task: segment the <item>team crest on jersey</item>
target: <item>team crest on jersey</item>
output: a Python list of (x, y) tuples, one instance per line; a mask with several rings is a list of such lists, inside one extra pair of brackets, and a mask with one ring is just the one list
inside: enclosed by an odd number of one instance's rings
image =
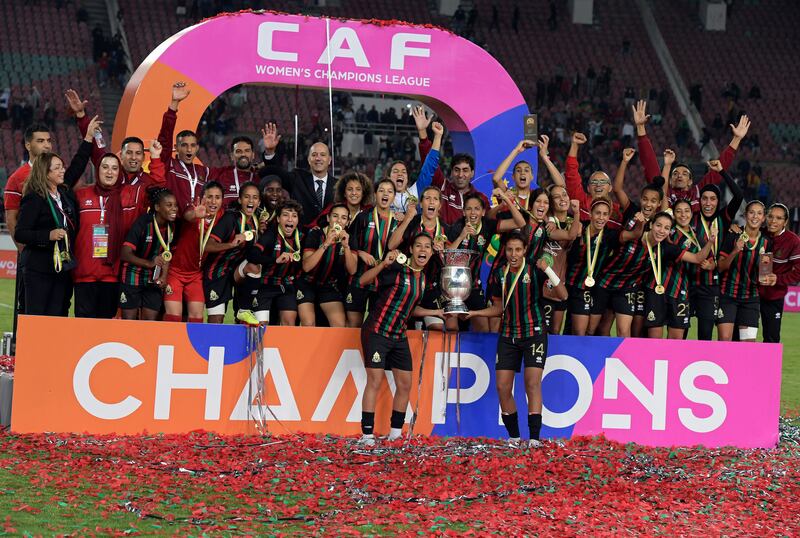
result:
[(724, 317), (724, 313), (722, 308), (718, 308), (717, 313), (717, 317), (718, 319), (722, 319)]
[(688, 239), (686, 239), (683, 245), (684, 247), (684, 248), (688, 249), (691, 248), (692, 244), (692, 242)]
[(258, 303), (257, 298), (253, 298), (252, 305), (252, 307), (257, 307), (258, 305)]
[(759, 251), (759, 254), (763, 255), (766, 252), (765, 247), (762, 246)]
[(526, 273), (523, 277), (522, 282), (525, 284), (529, 284), (531, 281), (530, 277), (528, 273)]
[(650, 321), (655, 321), (655, 316), (653, 311), (652, 310), (648, 313), (647, 320)]
[(219, 298), (218, 294), (213, 290), (212, 289), (209, 295), (209, 299), (212, 301), (218, 300)]
[(353, 300), (352, 297), (352, 293), (348, 293), (348, 294), (346, 297), (346, 303), (348, 304), (352, 304)]
[(303, 291), (298, 290), (296, 294), (296, 300), (299, 300), (297, 301), (304, 299), (304, 294), (301, 292)]
[(380, 363), (381, 361), (381, 357), (379, 353), (379, 352), (376, 351), (372, 357), (372, 362), (375, 363)]
[(537, 238), (541, 237), (543, 233), (542, 229), (540, 226), (536, 231), (534, 235)]
[(122, 304), (127, 303), (127, 298), (124, 292), (122, 292), (120, 296), (120, 303)]
[(486, 242), (485, 236), (479, 235), (477, 239), (477, 244), (480, 246), (484, 246)]

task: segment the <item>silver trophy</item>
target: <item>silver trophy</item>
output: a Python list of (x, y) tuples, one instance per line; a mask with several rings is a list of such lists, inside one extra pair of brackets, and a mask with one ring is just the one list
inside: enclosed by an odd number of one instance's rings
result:
[(469, 312), (464, 301), (468, 298), (472, 290), (472, 278), (470, 265), (474, 257), (480, 255), (476, 251), (465, 249), (447, 249), (442, 252), (444, 266), (441, 271), (441, 283), (442, 293), (447, 302), (444, 308), (444, 314), (459, 314)]

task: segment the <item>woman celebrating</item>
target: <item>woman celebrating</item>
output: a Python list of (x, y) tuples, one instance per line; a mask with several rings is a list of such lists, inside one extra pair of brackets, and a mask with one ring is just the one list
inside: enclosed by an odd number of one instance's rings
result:
[(350, 249), (357, 254), (358, 260), (356, 270), (351, 276), (346, 290), (345, 305), (348, 327), (361, 327), (369, 301), (374, 299), (375, 287), (373, 283), (363, 287), (359, 282), (361, 277), (369, 268), (377, 266), (389, 250), (389, 241), (398, 223), (393, 217), (390, 208), (395, 195), (395, 184), (389, 180), (381, 180), (376, 186), (376, 205), (372, 210), (360, 212), (349, 227)]
[(695, 295), (689, 298), (695, 315), (698, 319), (698, 340), (711, 340), (714, 326), (718, 319), (718, 310), (720, 299), (720, 277), (717, 266), (717, 256), (721, 248), (724, 234), (729, 228), (735, 217), (744, 198), (744, 194), (739, 186), (716, 159), (708, 163), (709, 169), (719, 173), (732, 193), (732, 198), (728, 206), (722, 205), (720, 189), (714, 184), (707, 184), (700, 189), (700, 212), (694, 215), (692, 227), (701, 245), (704, 245), (712, 233), (716, 238), (716, 244), (712, 245), (711, 258), (712, 264), (707, 264), (708, 269), (698, 269), (695, 274), (695, 280), (691, 289)]
[[(501, 411), (501, 417), (513, 444), (518, 444), (520, 440), (519, 420), (513, 394), (514, 377), (524, 364), (525, 389), (528, 403), (528, 423), (531, 447), (538, 447), (542, 423), (542, 405), (541, 382), (547, 356), (548, 334), (539, 300), (544, 281), (540, 280), (537, 269), (544, 271), (548, 266), (542, 259), (533, 264), (528, 263), (526, 236), (514, 230), (507, 237), (505, 243), (505, 264), (496, 270), (489, 292), (492, 306), (484, 310), (469, 312), (468, 317), (502, 317), (502, 323), (497, 345), (496, 382)], [(565, 300), (568, 294), (563, 282), (548, 282), (561, 300)]]
[(166, 187), (152, 191), (152, 214), (141, 215), (134, 223), (127, 235), (121, 249), (120, 258), (123, 262), (119, 301), (123, 319), (137, 319), (153, 321), (157, 319), (163, 303), (163, 290), (166, 285), (166, 279), (172, 254), (171, 249), (173, 244), (178, 206), (175, 196)]
[(75, 266), (73, 246), (78, 228), (78, 210), (72, 188), (80, 178), (91, 156), (92, 146), (92, 135), (100, 123), (96, 115), (90, 123), (90, 127), (68, 169), (58, 155), (47, 152), (40, 154), (34, 161), (28, 178), (25, 183), (14, 238), (16, 242), (25, 245), (20, 257), (20, 266), (24, 267), (23, 275), (25, 292), (25, 314), (36, 315), (67, 316), (72, 292), (72, 279), (70, 272)]
[(337, 182), (335, 188), (335, 196), (334, 198), (336, 203), (345, 204), (348, 210), (348, 226), (353, 222), (358, 214), (371, 207), (372, 197), (372, 183), (366, 175), (356, 172), (349, 172), (341, 176)]
[(608, 198), (598, 198), (593, 200), (590, 209), (591, 220), (583, 222), (583, 231), (572, 244), (568, 256), (566, 283), (569, 293), (568, 303), (571, 316), (572, 334), (580, 336), (593, 335), (599, 325), (604, 312), (600, 307), (600, 301), (593, 298), (597, 290), (596, 283), (601, 277), (600, 269), (619, 244), (619, 230), (606, 227), (611, 215), (612, 203)]
[(165, 185), (164, 165), (160, 158), (161, 145), (154, 139), (150, 148), (152, 161), (147, 181), (130, 184), (123, 184), (124, 171), (119, 158), (114, 154), (106, 153), (99, 159), (95, 184), (79, 189), (75, 193), (81, 223), (75, 243), (77, 265), (73, 273), (75, 292), (75, 317), (110, 319), (114, 317), (119, 306), (120, 252), (127, 233), (137, 218), (148, 211), (150, 202), (146, 189), (153, 185)]
[(330, 327), (345, 327), (346, 321), (342, 295), (338, 287), (338, 283), (349, 267), (355, 272), (358, 260), (357, 255), (350, 249), (349, 238), (346, 229), (349, 219), (348, 207), (344, 204), (334, 204), (327, 216), (328, 224), (325, 228), (316, 227), (308, 232), (303, 247), (302, 275), (296, 280), (298, 312), (302, 326), (316, 326), (315, 306), (319, 305), (326, 317)]
[(430, 316), (443, 317), (443, 311), (426, 309), (418, 306), (426, 286), (427, 281), (423, 270), (433, 255), (433, 242), (430, 236), (418, 231), (413, 238), (409, 257), (397, 251), (388, 252), (384, 259), (361, 275), (359, 284), (364, 287), (377, 284), (377, 297), (361, 330), (362, 351), (367, 372), (367, 381), (362, 400), (362, 444), (368, 446), (375, 445), (374, 427), (375, 411), (377, 395), (384, 378), (384, 370), (391, 369), (396, 387), (392, 407), (389, 441), (401, 438), (411, 386), (412, 357), (406, 336), (406, 326), (410, 318)]
[[(203, 283), (207, 313), (207, 322), (212, 323), (223, 323), (228, 303), (233, 295), (234, 276), (241, 268), (246, 256), (246, 249), (258, 238), (259, 224), (254, 214), (260, 203), (259, 187), (253, 183), (248, 182), (241, 185), (237, 202), (233, 203), (228, 211), (214, 225), (205, 247), (207, 258), (203, 265)], [(243, 278), (243, 274), (238, 276)]]
[(171, 263), (164, 295), (165, 312), (164, 321), (181, 321), (183, 314), (183, 302), (187, 302), (188, 316), (188, 323), (202, 323), (205, 303), (201, 268), (205, 249), (215, 224), (222, 216), (224, 197), (223, 186), (216, 181), (209, 181), (203, 187), (201, 205), (190, 206), (184, 213), (180, 229), (180, 239), (177, 243)]
[[(732, 341), (734, 324), (739, 328), (739, 341), (755, 342), (758, 330), (759, 310), (759, 297), (758, 293), (760, 256), (772, 251), (772, 240), (760, 231), (765, 219), (765, 208), (762, 202), (755, 200), (748, 203), (745, 210), (746, 221), (744, 232), (740, 234), (728, 233), (720, 251), (718, 266), (721, 274), (720, 285), (721, 293), (718, 316), (718, 325), (719, 341)], [(764, 276), (763, 285), (774, 286), (777, 281), (775, 274), (771, 273)]]
[(790, 285), (800, 282), (800, 237), (786, 229), (789, 218), (789, 212), (788, 207), (780, 203), (774, 203), (769, 209), (767, 216), (767, 231), (773, 242), (773, 269), (777, 279), (773, 286), (766, 286), (759, 282), (758, 289), (762, 327), (763, 342), (780, 343), (780, 335), (781, 323), (784, 305), (784, 298)]
[[(476, 193), (471, 193), (464, 196), (464, 217), (452, 225), (451, 234), (456, 236), (454, 240), (448, 243), (447, 248), (453, 249), (457, 248), (475, 251), (479, 254), (472, 258), (470, 264), (472, 280), (472, 290), (465, 302), (466, 306), (469, 310), (480, 310), (486, 308), (486, 301), (480, 275), (484, 254), (494, 234), (507, 232), (525, 226), (525, 220), (515, 204), (511, 203), (507, 192), (496, 189), (492, 195), (509, 203), (510, 212), (513, 218), (499, 221), (485, 216), (486, 210), (484, 198)], [(476, 332), (488, 332), (489, 328), (486, 318), (476, 317), (471, 320), (472, 330)]]
[(237, 287), (236, 294), (240, 312), (236, 319), (252, 324), (248, 319), (248, 310), (252, 308), (252, 313), (257, 323), (268, 323), (270, 311), (274, 305), (279, 312), (281, 326), (292, 326), (296, 324), (298, 309), (295, 282), (302, 272), (302, 245), (303, 235), (299, 229), (302, 206), (294, 200), (287, 200), (278, 205), (276, 226), (270, 227), (247, 252), (248, 265), (242, 270), (248, 276), (243, 284)]
[[(512, 195), (512, 201), (518, 205), (524, 212), (530, 209), (530, 204), (534, 199), (531, 194), (531, 185), (534, 177), (530, 163), (521, 159), (514, 166), (512, 174), (512, 179), (515, 186), (511, 189)], [(525, 151), (537, 146), (536, 141), (522, 140), (501, 163), (495, 171), (493, 175), (493, 182), (495, 187), (506, 191), (506, 186), (504, 177), (512, 162), (521, 154)], [(495, 217), (501, 211), (508, 207), (503, 204), (498, 204), (488, 211), (489, 217)]]
[(282, 201), (288, 198), (288, 193), (283, 189), (280, 177), (276, 175), (268, 175), (263, 178), (260, 183), (261, 191), (261, 201), (258, 213), (259, 226), (259, 230), (262, 234), (266, 229), (266, 227), (274, 223), (276, 216), (276, 209), (278, 204)]

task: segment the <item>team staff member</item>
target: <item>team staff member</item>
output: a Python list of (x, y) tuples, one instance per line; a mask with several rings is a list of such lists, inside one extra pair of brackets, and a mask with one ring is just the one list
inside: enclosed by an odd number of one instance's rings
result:
[[(728, 233), (722, 246), (718, 264), (721, 275), (720, 282), (721, 295), (718, 316), (719, 341), (732, 341), (734, 324), (739, 328), (739, 341), (755, 342), (758, 330), (759, 308), (758, 286), (759, 280), (759, 262), (760, 256), (772, 251), (772, 240), (760, 231), (765, 219), (765, 208), (762, 202), (756, 200), (748, 203), (745, 209), (746, 220), (744, 232), (740, 234)], [(765, 275), (764, 286), (774, 286), (778, 280), (774, 273)]]
[(150, 180), (164, 183), (164, 168), (158, 157), (162, 148), (155, 139), (150, 146), (151, 154), (155, 156), (152, 167), (152, 174), (146, 182), (140, 182), (135, 185), (121, 183), (124, 176), (120, 160), (115, 154), (107, 153), (99, 160), (95, 184), (79, 189), (75, 193), (81, 222), (76, 239), (75, 250), (77, 265), (73, 272), (75, 292), (75, 317), (110, 319), (114, 317), (118, 308), (121, 247), (129, 230), (137, 218), (148, 210), (150, 203), (145, 187)]
[(487, 317), (503, 316), (497, 345), (496, 382), (501, 411), (501, 417), (513, 444), (518, 444), (520, 440), (518, 415), (512, 392), (515, 374), (524, 365), (525, 388), (528, 404), (528, 423), (531, 447), (538, 447), (542, 423), (542, 405), (541, 380), (547, 357), (548, 333), (540, 300), (543, 285), (551, 285), (562, 301), (569, 297), (563, 281), (545, 283), (539, 278), (537, 269), (543, 271), (549, 266), (542, 260), (538, 260), (533, 264), (529, 264), (527, 238), (515, 230), (509, 234), (505, 242), (505, 254), (506, 264), (496, 270), (489, 292), (492, 306), (486, 309), (468, 313), (468, 317), (482, 316)]
[[(193, 162), (199, 150), (198, 134), (190, 130), (182, 130), (176, 135), (174, 144), (177, 156), (172, 157), (172, 151), (162, 151), (161, 158), (166, 167), (167, 185), (176, 197), (180, 214), (194, 204), (202, 192), (203, 185), (209, 178), (209, 170), (206, 166)], [(190, 91), (184, 82), (176, 82), (172, 87), (171, 102), (163, 117), (158, 139), (164, 149), (173, 147), (173, 136), (177, 119), (177, 113), (180, 102), (189, 96)]]
[[(463, 153), (453, 155), (450, 164), (451, 168), (449, 180), (446, 178), (440, 168), (436, 168), (434, 174), (431, 185), (437, 187), (441, 192), (441, 218), (444, 223), (449, 225), (460, 219), (463, 214), (463, 208), (464, 196), (471, 193), (476, 193), (485, 198), (485, 196), (472, 185), (475, 171), (475, 162), (473, 156)], [(432, 144), (427, 135), (427, 129), (432, 120), (432, 116), (428, 117), (424, 110), (414, 114), (414, 118), (419, 138), (419, 151), (421, 160), (425, 162), (432, 148)], [(484, 202), (489, 205), (487, 198)]]
[(303, 208), (301, 225), (305, 227), (311, 225), (327, 206), (334, 201), (334, 188), (338, 179), (328, 174), (332, 160), (330, 151), (327, 145), (321, 142), (317, 142), (310, 147), (307, 159), (310, 171), (296, 168), (291, 173), (284, 169), (282, 164), (284, 155), (282, 151), (283, 145), (279, 144), (281, 138), (275, 123), (268, 123), (262, 131), (265, 150), (263, 156), (265, 166), (258, 172), (262, 176), (273, 174), (280, 176), (283, 180), (283, 186), (289, 193), (291, 197), (299, 202)]
[(212, 168), (209, 172), (208, 179), (217, 181), (222, 185), (224, 192), (224, 206), (226, 207), (238, 200), (240, 187), (244, 182), (256, 183), (258, 178), (253, 170), (254, 146), (252, 139), (246, 136), (236, 136), (231, 142), (231, 151), (230, 155), (233, 165), (229, 166)]
[[(253, 244), (258, 238), (259, 226), (255, 214), (260, 202), (259, 187), (252, 183), (241, 185), (238, 203), (233, 205), (215, 224), (205, 246), (206, 259), (203, 264), (203, 284), (207, 314), (207, 322), (212, 323), (223, 323), (228, 302), (232, 299), (235, 274), (240, 268), (245, 260), (248, 246)], [(241, 276), (244, 280), (244, 267)]]
[[(525, 219), (515, 204), (511, 203), (508, 192), (495, 189), (494, 196), (508, 203), (512, 219), (497, 220), (493, 218), (486, 217), (486, 209), (484, 199), (476, 194), (467, 194), (464, 198), (464, 217), (452, 226), (451, 234), (455, 235), (455, 239), (448, 243), (447, 247), (465, 249), (479, 253), (470, 260), (470, 267), (472, 279), (472, 290), (465, 302), (466, 306), (469, 310), (479, 310), (486, 307), (486, 301), (481, 279), (481, 267), (484, 255), (492, 237), (497, 233), (503, 233), (525, 226)], [(489, 328), (487, 318), (476, 317), (471, 320), (472, 330), (476, 332), (488, 332)]]
[[(278, 205), (276, 226), (271, 226), (247, 252), (247, 264), (242, 271), (249, 276), (241, 286), (237, 287), (237, 299), (241, 315), (236, 318), (250, 324), (265, 323), (269, 322), (269, 313), (275, 306), (279, 313), (281, 326), (295, 326), (298, 313), (296, 279), (300, 276), (302, 269), (302, 245), (304, 235), (299, 228), (303, 208), (296, 200), (288, 200)], [(245, 310), (252, 309), (252, 313), (248, 314)]]
[(202, 274), (202, 264), (205, 248), (215, 224), (223, 216), (223, 188), (217, 181), (208, 181), (203, 188), (203, 196), (200, 204), (184, 212), (183, 220), (180, 224), (180, 240), (175, 247), (164, 294), (165, 314), (163, 320), (181, 322), (183, 314), (183, 302), (187, 303), (188, 315), (187, 320), (191, 323), (202, 323), (205, 303)]
[(582, 336), (595, 334), (605, 310), (599, 301), (593, 300), (597, 290), (596, 283), (601, 277), (600, 268), (604, 266), (608, 257), (612, 255), (619, 244), (620, 229), (611, 229), (606, 226), (610, 217), (612, 202), (606, 198), (593, 199), (590, 210), (591, 220), (583, 222), (583, 231), (573, 243), (568, 253), (566, 283), (569, 292), (568, 303), (568, 310), (571, 314), (572, 334)]
[(389, 180), (382, 180), (375, 186), (375, 206), (358, 214), (348, 229), (351, 250), (357, 254), (358, 260), (356, 271), (350, 276), (345, 295), (345, 307), (348, 327), (360, 327), (363, 323), (364, 315), (370, 302), (374, 301), (376, 288), (371, 281), (366, 286), (360, 285), (360, 277), (369, 269), (379, 264), (390, 250), (389, 241), (398, 224), (394, 218), (390, 209), (395, 193), (395, 183)]
[(712, 233), (716, 238), (716, 243), (712, 247), (712, 266), (708, 269), (698, 269), (695, 274), (695, 280), (692, 289), (695, 295), (689, 298), (695, 314), (698, 319), (698, 329), (697, 334), (699, 340), (711, 340), (714, 326), (717, 322), (720, 297), (720, 276), (717, 268), (718, 258), (725, 232), (734, 220), (744, 198), (744, 193), (733, 178), (723, 169), (720, 161), (710, 161), (708, 165), (710, 169), (720, 174), (732, 193), (732, 199), (727, 205), (723, 205), (720, 188), (713, 184), (707, 184), (700, 190), (700, 211), (694, 215), (692, 226), (700, 244), (704, 245)]
[(167, 188), (150, 190), (152, 199), (152, 213), (143, 214), (134, 223), (127, 235), (121, 249), (120, 258), (123, 262), (119, 301), (123, 319), (157, 320), (163, 304), (163, 294), (172, 256), (171, 249), (175, 239), (175, 222), (178, 212), (176, 198)]
[(411, 242), (411, 248), (408, 256), (398, 251), (391, 251), (375, 266), (367, 270), (360, 278), (360, 284), (365, 287), (377, 282), (377, 298), (361, 330), (362, 351), (367, 372), (367, 381), (362, 400), (362, 444), (370, 446), (375, 444), (374, 430), (375, 408), (377, 395), (384, 378), (384, 370), (391, 369), (395, 382), (396, 388), (393, 400), (388, 441), (401, 438), (411, 386), (412, 358), (406, 335), (406, 327), (411, 317), (443, 316), (443, 311), (428, 309), (418, 306), (426, 286), (425, 267), (433, 255), (433, 240), (427, 233), (417, 232)]
[(315, 306), (318, 305), (325, 315), (330, 327), (345, 327), (346, 321), (342, 295), (338, 283), (348, 271), (347, 266), (355, 273), (358, 260), (357, 256), (349, 247), (349, 237), (346, 230), (349, 218), (348, 207), (344, 204), (334, 204), (327, 216), (328, 224), (324, 228), (316, 227), (309, 231), (303, 244), (302, 274), (296, 281), (298, 314), (302, 326), (316, 326)]
[[(74, 242), (79, 224), (78, 208), (72, 188), (80, 178), (91, 156), (91, 138), (83, 140), (68, 169), (59, 156), (48, 152), (41, 153), (35, 159), (29, 176), (25, 182), (14, 239), (18, 243), (24, 245), (19, 264), (24, 267), (23, 274), (25, 301), (24, 314), (62, 316), (67, 316), (73, 287), (70, 271), (75, 267)], [(98, 123), (97, 116), (92, 121)]]
[[(583, 188), (583, 184), (579, 172), (579, 165), (577, 157), (580, 146), (586, 143), (587, 139), (583, 133), (576, 132), (572, 135), (571, 144), (565, 163), (565, 183), (570, 199), (578, 199), (581, 205), (581, 220), (588, 220), (592, 200), (609, 196), (612, 189), (611, 179), (607, 173), (602, 171), (597, 171), (591, 174), (588, 183), (588, 194)], [(618, 204), (614, 202), (611, 216), (607, 226), (611, 228), (620, 228), (622, 221), (622, 212)]]
[(777, 277), (774, 286), (765, 286), (759, 283), (758, 292), (760, 299), (760, 307), (763, 342), (780, 343), (780, 335), (781, 323), (784, 305), (784, 298), (790, 285), (796, 285), (800, 280), (800, 238), (792, 232), (786, 229), (789, 217), (789, 209), (781, 203), (774, 203), (769, 209), (767, 216), (767, 232), (773, 243), (772, 248), (773, 271)]

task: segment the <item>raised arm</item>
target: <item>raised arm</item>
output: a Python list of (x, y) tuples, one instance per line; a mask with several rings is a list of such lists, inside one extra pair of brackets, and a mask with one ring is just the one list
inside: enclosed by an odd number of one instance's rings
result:
[(64, 175), (64, 184), (73, 189), (79, 181), (85, 170), (91, 158), (92, 152), (92, 144), (94, 128), (97, 128), (101, 122), (99, 121), (98, 116), (94, 116), (88, 125), (89, 129), (86, 134)]
[[(746, 115), (742, 115), (737, 125), (730, 124), (733, 134), (732, 140), (729, 145), (725, 147), (720, 155), (719, 160), (723, 169), (728, 170), (733, 162), (737, 153), (740, 143), (747, 134), (750, 127), (750, 120)], [(714, 170), (710, 170), (699, 183), (700, 188), (707, 184), (719, 184), (723, 179), (720, 173)]]
[(708, 162), (709, 169), (721, 175), (727, 187), (731, 190), (732, 198), (726, 207), (725, 212), (730, 222), (733, 221), (744, 199), (744, 193), (738, 184), (728, 172), (724, 170), (720, 161), (718, 160), (713, 160)]
[(174, 132), (177, 119), (177, 112), (181, 101), (185, 99), (189, 95), (191, 90), (187, 87), (185, 82), (180, 81), (173, 84), (171, 92), (171, 101), (167, 111), (163, 114), (161, 128), (158, 136), (158, 140), (164, 149), (161, 155), (161, 159), (166, 163), (170, 162), (172, 155), (172, 149), (174, 146)]
[(507, 219), (499, 220), (497, 224), (497, 231), (501, 233), (515, 229), (521, 228), (526, 225), (526, 221), (517, 204), (512, 201), (507, 191), (496, 188), (492, 193), (499, 201), (503, 202), (510, 212), (513, 219)]
[(493, 174), (493, 182), (495, 187), (504, 190), (506, 189), (503, 179), (511, 164), (520, 154), (527, 150), (536, 146), (536, 141), (522, 140), (516, 146), (500, 164)]
[(359, 282), (360, 286), (365, 287), (371, 284), (378, 276), (382, 271), (393, 263), (399, 253), (397, 250), (392, 250), (386, 254), (385, 258), (378, 264), (364, 272), (360, 278)]
[(647, 220), (641, 212), (637, 212), (634, 217), (635, 223), (635, 227), (631, 230), (622, 230), (620, 234), (620, 242), (624, 243), (641, 238), (644, 231), (644, 225)]
[[(419, 140), (418, 147), (421, 161), (425, 162), (429, 153), (432, 149), (432, 144), (427, 135), (427, 128), (431, 123), (433, 116), (429, 117), (422, 106), (417, 106), (412, 111), (412, 116), (414, 119), (418, 134)], [(441, 189), (445, 186), (446, 179), (441, 169), (437, 166), (434, 171), (432, 176), (431, 183)]]
[(716, 243), (716, 235), (712, 234), (709, 239), (700, 251), (693, 253), (685, 251), (680, 260), (693, 264), (699, 264), (708, 259), (712, 252), (712, 248)]
[(632, 148), (624, 148), (621, 162), (616, 173), (613, 185), (613, 191), (619, 203), (620, 208), (623, 212), (628, 208), (630, 201), (628, 196), (624, 188), (624, 179), (628, 164), (632, 159), (636, 151)]
[[(69, 88), (65, 93), (68, 106), (74, 115), (82, 138), (89, 132), (90, 117), (86, 113), (86, 107), (89, 101), (82, 100), (75, 90)], [(106, 152), (106, 148), (99, 148), (93, 140), (91, 160), (94, 165), (98, 167), (102, 157)]]
[(541, 135), (539, 141), (539, 155), (542, 161), (545, 165), (548, 171), (552, 183), (559, 186), (566, 187), (565, 179), (554, 163), (552, 161), (549, 156), (549, 137), (546, 135)]
[(719, 271), (724, 272), (728, 270), (736, 257), (743, 249), (745, 244), (744, 240), (740, 237), (738, 237), (735, 242), (733, 248), (729, 254), (721, 250), (717, 266)]
[(402, 245), (405, 233), (411, 221), (417, 214), (417, 204), (409, 204), (405, 216), (402, 221), (392, 233), (387, 244), (388, 249), (392, 250), (398, 248)]
[(421, 169), (415, 184), (419, 193), (431, 184), (434, 176), (439, 167), (441, 142), (444, 134), (444, 128), (442, 124), (438, 122), (433, 122), (432, 129), (434, 133), (434, 137), (431, 149), (425, 158)]
[(646, 131), (646, 125), (651, 116), (646, 113), (646, 101), (640, 99), (633, 108), (633, 116), (636, 127), (637, 137), (637, 141), (640, 157), (640, 161), (645, 170), (645, 183), (649, 182), (660, 173), (657, 158), (651, 142)]
[(577, 158), (579, 147), (587, 142), (586, 136), (582, 133), (575, 132), (572, 136), (571, 144), (565, 164), (565, 172), (566, 188), (570, 199), (575, 199), (579, 200), (583, 209), (590, 212), (591, 198), (584, 190), (579, 172), (578, 160)]

